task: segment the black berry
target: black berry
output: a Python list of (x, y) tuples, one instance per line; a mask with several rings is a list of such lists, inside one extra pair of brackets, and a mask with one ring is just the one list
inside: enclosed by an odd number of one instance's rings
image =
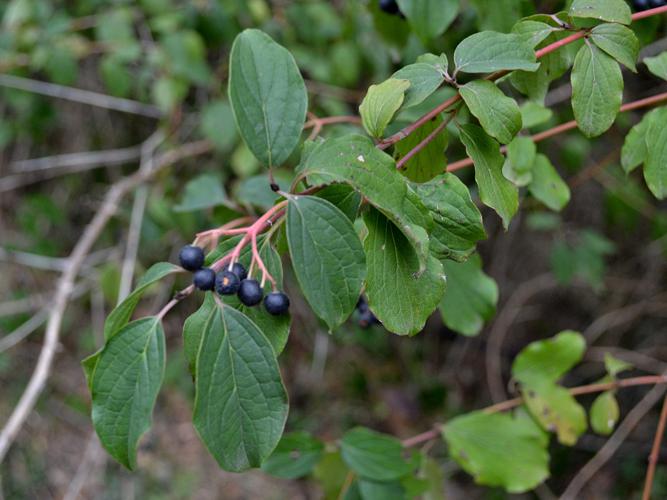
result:
[(241, 263), (237, 262), (232, 266), (231, 272), (232, 272), (238, 276), (239, 280), (245, 280), (247, 276), (247, 272), (245, 268)]
[(360, 313), (363, 313), (369, 310), (368, 305), (366, 301), (363, 296), (360, 296), (357, 303), (356, 308)]
[(633, 0), (633, 3), (635, 10), (640, 11), (647, 10), (649, 7), (649, 0)]
[(396, 0), (379, 0), (379, 8), (387, 14), (396, 15), (400, 13), (400, 10)]
[(268, 312), (273, 315), (279, 315), (284, 314), (288, 310), (290, 303), (288, 296), (282, 292), (270, 292), (264, 299), (264, 305), (267, 311)]
[(238, 291), (238, 298), (245, 306), (253, 306), (261, 302), (263, 295), (263, 291), (258, 281), (253, 279), (244, 279), (240, 284)]
[(217, 274), (215, 282), (215, 288), (217, 292), (221, 295), (232, 295), (238, 292), (240, 284), (240, 281), (237, 275), (230, 271), (225, 270)]
[(214, 290), (216, 281), (216, 272), (209, 268), (203, 268), (194, 272), (193, 278), (193, 282), (196, 288), (205, 291)]
[(190, 245), (186, 245), (179, 251), (179, 261), (181, 266), (188, 271), (195, 271), (201, 268), (204, 263), (205, 257), (203, 249), (199, 247)]
[(369, 328), (373, 325), (380, 324), (379, 320), (375, 316), (369, 309), (359, 313), (359, 321), (358, 323), (361, 328), (365, 329)]

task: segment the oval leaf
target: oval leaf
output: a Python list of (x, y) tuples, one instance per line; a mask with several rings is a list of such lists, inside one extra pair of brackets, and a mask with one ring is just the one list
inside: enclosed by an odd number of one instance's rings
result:
[(292, 153), (299, 142), (305, 119), (308, 99), (305, 84), (293, 57), (286, 49), (275, 42), (267, 34), (255, 29), (247, 29), (237, 36), (231, 50), (229, 70), (229, 97), (240, 134), (254, 155), (264, 164), (271, 167), (282, 164)]
[(359, 239), (350, 220), (341, 211), (328, 201), (317, 197), (307, 196), (294, 196), (289, 199), (287, 214), (287, 240), (295, 274), (306, 299), (316, 314), (325, 321), (331, 331), (347, 319), (356, 306), (366, 274), (364, 253)]
[(608, 130), (614, 122), (621, 106), (623, 89), (623, 79), (618, 63), (591, 43), (586, 43), (580, 49), (575, 59), (571, 75), (572, 93), (572, 106), (575, 118), (580, 129), (587, 137), (596, 137)]
[(632, 20), (630, 6), (623, 0), (574, 0), (569, 11), (570, 15), (574, 17), (585, 18), (592, 18), (613, 23), (630, 24)]
[(522, 36), (515, 34), (507, 34), (490, 31), (482, 31), (466, 38), (455, 48), (454, 59), (456, 67), (456, 72), (475, 73), (486, 73), (505, 70), (515, 70), (536, 71), (539, 67), (532, 47)]
[(486, 132), (503, 144), (509, 143), (522, 128), (522, 118), (520, 110), (515, 100), (505, 95), (493, 82), (486, 80), (474, 80), (460, 87), (459, 92), (470, 111), (479, 121)]
[(597, 396), (592, 405), (590, 411), (590, 420), (592, 429), (598, 434), (606, 436), (612, 433), (617, 423), (620, 416), (620, 410), (616, 399), (612, 391), (606, 391)]
[(353, 471), (363, 478), (379, 481), (390, 481), (398, 479), (408, 473), (411, 469), (410, 465), (402, 458), (403, 448), (400, 442), (394, 438), (368, 429), (359, 427), (348, 431), (343, 437), (340, 444), (342, 458)]
[(164, 375), (165, 359), (165, 347), (164, 334), (159, 317), (148, 317), (127, 324), (110, 339), (101, 351), (91, 381), (92, 403), (92, 421), (97, 434), (106, 450), (117, 460), (127, 468), (132, 469), (136, 466), (137, 443), (144, 432), (149, 428), (154, 405)]
[(316, 439), (306, 432), (297, 432), (289, 434), (285, 434), (272, 454), (262, 465), (262, 470), (267, 473), (277, 477), (288, 479), (296, 479), (310, 474), (323, 455), (324, 451), (324, 446), (322, 442)]
[(370, 135), (377, 138), (381, 137), (385, 129), (403, 102), (405, 93), (410, 86), (410, 81), (391, 78), (377, 85), (371, 85), (359, 108), (363, 126)]
[(283, 384), (273, 348), (259, 328), (242, 313), (231, 307), (218, 305), (212, 319), (204, 330), (196, 366), (196, 393), (193, 420), (196, 430), (209, 451), (223, 469), (236, 472), (260, 466), (274, 450), (282, 434), (288, 411), (287, 395)]
[(446, 282), (441, 263), (433, 257), (429, 257), (428, 264), (424, 272), (419, 273), (419, 261), (409, 242), (393, 223), (376, 210), (372, 210), (363, 218), (369, 231), (364, 243), (368, 268), (368, 274), (366, 291), (370, 308), (387, 330), (400, 335), (412, 335), (422, 330), (426, 321), (436, 308), (444, 293)]

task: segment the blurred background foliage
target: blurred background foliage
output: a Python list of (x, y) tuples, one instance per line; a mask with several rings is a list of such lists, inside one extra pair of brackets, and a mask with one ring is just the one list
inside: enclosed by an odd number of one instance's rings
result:
[[(232, 40), (245, 27), (260, 27), (293, 53), (308, 85), (311, 112), (319, 116), (355, 114), (369, 84), (381, 81), (425, 52), (451, 54), (458, 41), (481, 29), (508, 31), (521, 16), (564, 9), (565, 0), (462, 0), (459, 15), (446, 32), (426, 39), (414, 35), (405, 19), (380, 12), (376, 1), (179, 0), (6, 0), (0, 2), (0, 232), (0, 340), (27, 330), (23, 342), (0, 349), (0, 420), (5, 421), (28, 381), (41, 345), (41, 324), (63, 262), (110, 185), (139, 166), (141, 143), (160, 127), (171, 146), (204, 138), (212, 142), (213, 153), (169, 168), (151, 183), (141, 227), (136, 276), (157, 260), (174, 260), (175, 251), (197, 231), (223, 223), (241, 212), (260, 212), (274, 202), (265, 173), (237, 135), (226, 95), (227, 60)], [(486, 346), (495, 329), (504, 333), (502, 373), (507, 377), (510, 359), (529, 341), (569, 328), (588, 332), (596, 347), (566, 384), (592, 382), (602, 373), (597, 346), (612, 346), (619, 357), (630, 356), (640, 372), (661, 371), (667, 363), (665, 273), (667, 210), (652, 198), (638, 175), (626, 176), (618, 164), (623, 135), (641, 116), (641, 112), (620, 115), (614, 130), (591, 142), (575, 131), (540, 145), (573, 187), (572, 203), (558, 215), (529, 200), (506, 234), (495, 217), (485, 217), (489, 239), (479, 248), (486, 272), (497, 281), (501, 295), (496, 320), (477, 337), (463, 337), (448, 330), (437, 316), (415, 340), (390, 336), (379, 327), (363, 330), (352, 321), (329, 337), (295, 292), (292, 336), (281, 363), (292, 405), (288, 430), (308, 430), (325, 439), (335, 439), (354, 425), (365, 425), (406, 438), (435, 422), (488, 403)], [(0, 470), (4, 498), (100, 498), (319, 498), (337, 469), (334, 458), (317, 474), (322, 482), (277, 480), (259, 472), (237, 475), (220, 472), (195, 435), (190, 422), (192, 387), (181, 351), (179, 324), (197, 305), (189, 300), (165, 325), (169, 349), (165, 389), (158, 400), (154, 428), (142, 443), (139, 471), (131, 475), (106, 457), (95, 441), (88, 416), (89, 402), (79, 359), (99, 346), (103, 316), (115, 305), (121, 281), (121, 265), (133, 208), (129, 198), (103, 235), (85, 267), (65, 319), (61, 348), (46, 391)], [(657, 415), (649, 415), (590, 484), (585, 498), (630, 498), (637, 494)], [(599, 449), (605, 440), (587, 434), (574, 449), (554, 448), (551, 481), (536, 495), (550, 499), (549, 487), (558, 492)], [(449, 498), (510, 498), (506, 493), (476, 487), (436, 449)], [(631, 25), (651, 56), (667, 49), (664, 15)], [(554, 82), (545, 102), (554, 113), (537, 131), (572, 118), (565, 78)], [(626, 101), (667, 90), (640, 65), (637, 76), (626, 72)], [(450, 91), (444, 89), (397, 121), (397, 127), (441, 102)], [(150, 312), (182, 283), (159, 289), (140, 306)], [(667, 468), (659, 468), (654, 497), (667, 497)], [(640, 399), (640, 390), (618, 394), (625, 413)], [(353, 125), (334, 125), (324, 131), (330, 137), (355, 129)], [(288, 167), (276, 174), (281, 187), (288, 187), (293, 175)], [(464, 158), (463, 148), (452, 139), (448, 158)], [(100, 162), (85, 162), (85, 153), (110, 151)], [(288, 271), (287, 288), (296, 288)]]

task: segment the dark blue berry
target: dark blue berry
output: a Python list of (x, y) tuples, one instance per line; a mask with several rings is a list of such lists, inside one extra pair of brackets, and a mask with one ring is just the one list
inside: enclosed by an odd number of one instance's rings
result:
[(258, 281), (253, 279), (246, 279), (242, 281), (241, 280), (237, 295), (240, 301), (247, 306), (253, 306), (261, 302), (263, 295), (263, 291)]
[(290, 303), (288, 296), (282, 292), (270, 292), (264, 299), (264, 305), (267, 311), (268, 312), (273, 315), (279, 315), (284, 314), (288, 310)]
[(356, 308), (360, 313), (363, 313), (369, 310), (368, 304), (363, 296), (360, 296), (357, 303)]
[(205, 257), (203, 249), (199, 247), (190, 245), (186, 245), (179, 251), (179, 261), (181, 266), (188, 271), (195, 271), (201, 268), (204, 263)]
[(649, 0), (634, 0), (633, 3), (635, 10), (640, 11), (647, 10), (649, 7)]
[(241, 263), (237, 262), (235, 263), (234, 263), (232, 267), (231, 272), (235, 273), (238, 276), (239, 280), (243, 280), (247, 278), (247, 272), (245, 268)]
[(240, 280), (239, 280), (237, 275), (230, 271), (226, 270), (218, 273), (216, 277), (215, 284), (215, 288), (217, 292), (221, 295), (232, 295), (238, 292), (240, 284)]
[(369, 328), (373, 325), (380, 324), (379, 320), (375, 316), (368, 308), (367, 310), (359, 313), (359, 319), (358, 323), (361, 328), (365, 329)]
[(388, 14), (395, 15), (400, 13), (400, 10), (396, 0), (379, 0), (379, 9)]
[(193, 278), (193, 282), (196, 288), (200, 290), (207, 291), (214, 290), (216, 281), (216, 272), (209, 268), (203, 268), (194, 272)]

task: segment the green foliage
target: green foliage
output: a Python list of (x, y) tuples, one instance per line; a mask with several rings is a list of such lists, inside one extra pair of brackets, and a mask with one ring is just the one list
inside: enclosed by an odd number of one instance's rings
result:
[(259, 328), (242, 313), (231, 307), (222, 307), (218, 305), (203, 331), (197, 357), (195, 377), (196, 389), (193, 423), (200, 437), (212, 455), (224, 469), (236, 472), (259, 466), (269, 457), (280, 440), (288, 413), (287, 395), (282, 382), (274, 351), (269, 341)]
[(220, 178), (212, 174), (203, 174), (194, 178), (186, 184), (180, 204), (174, 205), (174, 211), (181, 212), (186, 212), (199, 210), (213, 207), (227, 203), (227, 198), (222, 186)]
[(422, 102), (436, 91), (444, 81), (444, 74), (447, 70), (447, 59), (444, 53), (441, 57), (433, 56), (433, 60), (429, 62), (423, 61), (405, 66), (392, 75), (392, 79), (402, 80), (406, 80), (410, 83), (405, 92), (403, 104), (403, 109), (420, 104)]
[(406, 92), (411, 84), (409, 80), (403, 80), (395, 78), (391, 78), (378, 85), (371, 85), (366, 95), (359, 108), (364, 127), (371, 136), (378, 138), (382, 136), (387, 126), (403, 103)]
[(585, 18), (591, 18), (614, 23), (631, 24), (631, 10), (627, 3), (623, 0), (573, 0), (569, 13), (574, 17)]
[(399, 7), (407, 18), (413, 30), (422, 38), (426, 40), (432, 39), (441, 35), (455, 19), (458, 13), (460, 0), (398, 0)]
[(470, 36), (461, 42), (457, 47), (454, 54), (454, 60), (457, 72), (474, 73), (486, 73), (507, 70), (515, 70), (534, 71), (538, 69), (539, 65), (536, 61), (535, 54), (531, 46), (521, 36), (514, 34), (506, 34), (489, 31), (485, 31)]
[(383, 482), (399, 479), (409, 473), (411, 465), (402, 458), (403, 449), (401, 443), (392, 437), (375, 432), (365, 428), (356, 428), (347, 432), (343, 437), (340, 443), (342, 457), (346, 464), (356, 473), (363, 478)]
[(621, 71), (616, 61), (591, 43), (587, 43), (581, 47), (575, 59), (571, 75), (572, 91), (572, 105), (577, 123), (581, 131), (588, 137), (596, 137), (609, 129), (615, 120), (620, 108), (622, 100), (623, 82)]
[(522, 127), (522, 117), (518, 106), (515, 100), (508, 97), (494, 84), (486, 80), (474, 80), (460, 87), (459, 92), (470, 111), (480, 122), (485, 131), (501, 143), (506, 144), (510, 142)]
[(466, 261), (459, 263), (445, 260), (443, 264), (448, 283), (448, 287), (440, 305), (440, 310), (444, 321), (448, 328), (467, 336), (474, 336), (479, 334), (485, 322), (491, 319), (495, 313), (499, 293), (496, 282), (481, 270), (481, 259), (477, 256), (473, 256)]
[(269, 36), (258, 30), (249, 29), (243, 32), (236, 39), (230, 55), (229, 98), (241, 136), (258, 160), (269, 167), (278, 166), (284, 163), (297, 146), (305, 118), (308, 100), (305, 85), (292, 55), (284, 48), (273, 41)]
[(106, 450), (117, 460), (127, 468), (132, 469), (136, 466), (137, 443), (142, 434), (149, 428), (154, 404), (163, 378), (165, 362), (165, 341), (160, 319), (155, 317), (148, 317), (129, 323), (116, 332), (100, 352), (95, 369), (91, 375), (92, 409), (92, 418), (96, 433)]
[[(445, 170), (447, 162), (444, 152), (446, 150), (448, 142), (448, 135), (446, 130), (441, 130), (434, 139), (430, 141), (426, 147), (406, 162), (401, 171), (406, 177), (412, 181), (420, 183), (426, 183)], [(396, 159), (399, 160), (406, 155), (438, 129), (442, 123), (442, 117), (437, 117), (423, 125), (414, 133), (407, 138), (396, 145), (395, 152)]]
[(489, 486), (500, 486), (513, 493), (520, 493), (533, 489), (544, 481), (549, 475), (548, 465), (549, 457), (542, 431), (534, 425), (530, 419), (520, 418), (507, 414), (488, 414), (481, 412), (473, 412), (453, 419), (443, 426), (443, 437), (447, 443), (452, 457), (467, 472), (474, 476), (477, 483)]
[(262, 470), (267, 473), (275, 476), (287, 479), (296, 479), (310, 474), (321, 459), (324, 451), (324, 444), (303, 431), (283, 435), (275, 450), (271, 455), (262, 465)]
[(650, 72), (656, 76), (665, 80), (667, 80), (667, 52), (664, 52), (659, 55), (654, 57), (648, 57), (643, 60)]
[(365, 257), (360, 241), (355, 232), (352, 224), (342, 211), (324, 199), (310, 196), (295, 196), (289, 199), (287, 218), (287, 239), (295, 273), (304, 294), (314, 312), (325, 321), (331, 331), (335, 329), (350, 316), (357, 302), (365, 276)]
[(478, 186), (482, 202), (496, 211), (502, 217), (504, 228), (508, 228), (510, 221), (518, 209), (518, 192), (515, 186), (503, 176), (502, 170), (504, 159), (500, 152), (498, 143), (490, 137), (479, 127), (471, 123), (460, 128), (460, 137), (469, 156), (473, 159), (475, 167), (475, 180)]
[(602, 24), (595, 27), (591, 30), (591, 40), (601, 49), (620, 63), (624, 65), (636, 73), (635, 65), (639, 52), (639, 42), (633, 31), (624, 26), (617, 24)]
[(546, 155), (538, 154), (531, 169), (531, 173), (532, 179), (528, 185), (528, 189), (531, 194), (552, 210), (556, 211), (560, 211), (566, 206), (570, 199), (570, 189), (560, 176)]

